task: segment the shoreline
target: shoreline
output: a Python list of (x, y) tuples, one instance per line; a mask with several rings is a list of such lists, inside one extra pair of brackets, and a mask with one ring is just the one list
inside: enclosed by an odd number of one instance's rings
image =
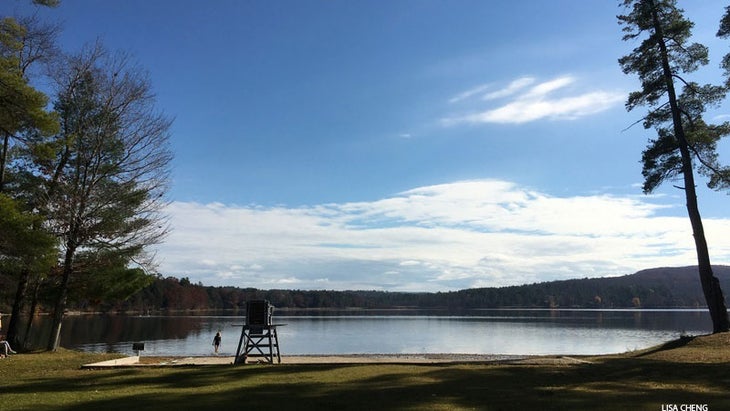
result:
[[(569, 365), (590, 364), (611, 358), (639, 357), (679, 363), (730, 363), (730, 332), (695, 336), (684, 336), (647, 349), (616, 354), (596, 355), (514, 355), (480, 354), (422, 353), (387, 354), (291, 355), (282, 355), (280, 364), (276, 362), (272, 365), (339, 364), (476, 364), (553, 365)], [(83, 365), (81, 368), (152, 367), (223, 365), (233, 365), (234, 356), (128, 356), (106, 361)], [(245, 365), (254, 364), (269, 364), (255, 359), (249, 359)]]
[[(430, 354), (409, 354), (385, 354), (293, 355), (282, 356), (280, 364), (276, 362), (272, 365), (359, 364), (513, 364), (532, 365), (545, 364), (562, 365), (591, 363), (580, 356), (551, 355), (543, 356), (517, 355), (463, 354), (436, 353)], [(234, 356), (130, 356), (117, 359), (83, 365), (82, 368), (96, 369), (105, 368), (136, 367), (165, 367), (188, 366), (223, 365), (233, 365)], [(251, 359), (245, 363), (237, 366), (254, 365), (269, 365), (266, 361), (258, 359)]]

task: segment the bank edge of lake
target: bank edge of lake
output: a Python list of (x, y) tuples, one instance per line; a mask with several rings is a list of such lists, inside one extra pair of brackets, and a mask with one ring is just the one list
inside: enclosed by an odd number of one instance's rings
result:
[[(719, 363), (730, 362), (730, 332), (697, 336), (684, 336), (657, 346), (632, 352), (594, 356), (586, 356), (552, 355), (536, 356), (432, 353), (434, 354), (360, 354), (338, 355), (298, 355), (282, 356), (282, 364), (440, 364), (477, 363), (535, 365), (555, 365), (588, 364), (601, 359), (634, 357), (681, 363)], [(207, 365), (232, 365), (235, 357), (221, 356), (176, 357), (172, 356), (132, 356), (83, 365), (84, 368), (127, 367), (132, 366), (184, 366)], [(258, 364), (262, 362), (252, 362)]]

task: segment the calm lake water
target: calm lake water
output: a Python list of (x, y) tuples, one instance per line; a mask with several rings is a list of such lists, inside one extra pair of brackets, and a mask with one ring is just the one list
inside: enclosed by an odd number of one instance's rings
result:
[[(676, 338), (682, 334), (708, 334), (711, 330), (711, 322), (707, 310), (475, 310), (457, 315), (429, 312), (334, 312), (298, 314), (278, 310), (273, 322), (287, 324), (278, 329), (282, 355), (321, 354), (363, 354), (438, 353), (529, 355), (607, 354), (645, 348)], [(144, 355), (204, 356), (213, 354), (212, 338), (220, 329), (223, 337), (220, 355), (234, 355), (240, 337), (242, 317), (227, 315), (162, 316), (68, 316), (63, 324), (61, 346), (85, 351), (132, 353), (132, 342), (145, 342)]]

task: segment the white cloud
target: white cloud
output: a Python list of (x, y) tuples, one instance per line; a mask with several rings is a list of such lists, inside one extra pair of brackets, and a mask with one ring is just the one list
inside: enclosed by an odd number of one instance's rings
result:
[[(578, 90), (568, 87), (576, 83), (576, 78), (569, 76), (563, 76), (528, 87), (536, 81), (533, 77), (524, 77), (516, 79), (503, 89), (483, 95), (483, 100), (489, 101), (509, 97), (513, 97), (499, 106), (486, 108), (480, 107), (475, 113), (455, 115), (442, 119), (441, 123), (445, 126), (452, 126), (462, 124), (502, 123), (519, 124), (543, 119), (558, 120), (572, 120), (604, 111), (622, 102), (625, 98), (625, 93), (617, 91), (587, 90)], [(463, 100), (476, 94), (476, 90), (483, 91), (481, 87), (458, 96), (466, 96), (456, 101)], [(562, 91), (562, 95), (557, 94)]]
[[(283, 207), (231, 206), (176, 202), (169, 207), (174, 230), (158, 253), (164, 275), (185, 276), (205, 284), (266, 288), (294, 287), (299, 288), (415, 290), (433, 291), (483, 286), (498, 286), (556, 279), (626, 274), (649, 267), (693, 264), (695, 260), (692, 236), (686, 218), (661, 216), (664, 206), (656, 203), (657, 198), (602, 195), (555, 197), (507, 181), (477, 180), (415, 188), (381, 200), (289, 208)], [(723, 234), (730, 230), (730, 219), (705, 219), (706, 231), (715, 263), (730, 263), (730, 240)]]
[(398, 264), (401, 266), (414, 266), (421, 265), (421, 262), (417, 261), (409, 260), (405, 261), (403, 261)]
[(555, 79), (541, 83), (537, 85), (528, 91), (522, 98), (536, 98), (540, 99), (555, 91), (563, 88), (575, 82), (575, 78), (568, 76), (560, 77)]

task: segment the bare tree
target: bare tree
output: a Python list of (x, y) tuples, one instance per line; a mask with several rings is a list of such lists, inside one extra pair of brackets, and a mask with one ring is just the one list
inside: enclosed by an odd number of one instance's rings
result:
[(97, 254), (97, 258), (85, 257), (83, 261), (97, 261), (102, 265), (110, 261), (122, 261), (149, 271), (154, 269), (152, 256), (147, 253), (147, 247), (162, 240), (168, 227), (162, 211), (169, 175), (169, 167), (172, 156), (169, 146), (169, 129), (172, 121), (154, 109), (155, 100), (148, 77), (129, 57), (121, 53), (111, 54), (97, 44), (68, 59), (58, 76), (59, 91), (55, 106), (62, 128), (52, 141), (40, 143), (44, 148), (30, 152), (54, 152), (53, 157), (34, 157), (35, 172), (44, 174), (44, 207), (50, 229), (60, 238), (62, 253), (60, 275), (48, 350), (56, 350), (60, 341), (60, 332), (71, 279), (78, 271), (75, 265), (79, 256)]

